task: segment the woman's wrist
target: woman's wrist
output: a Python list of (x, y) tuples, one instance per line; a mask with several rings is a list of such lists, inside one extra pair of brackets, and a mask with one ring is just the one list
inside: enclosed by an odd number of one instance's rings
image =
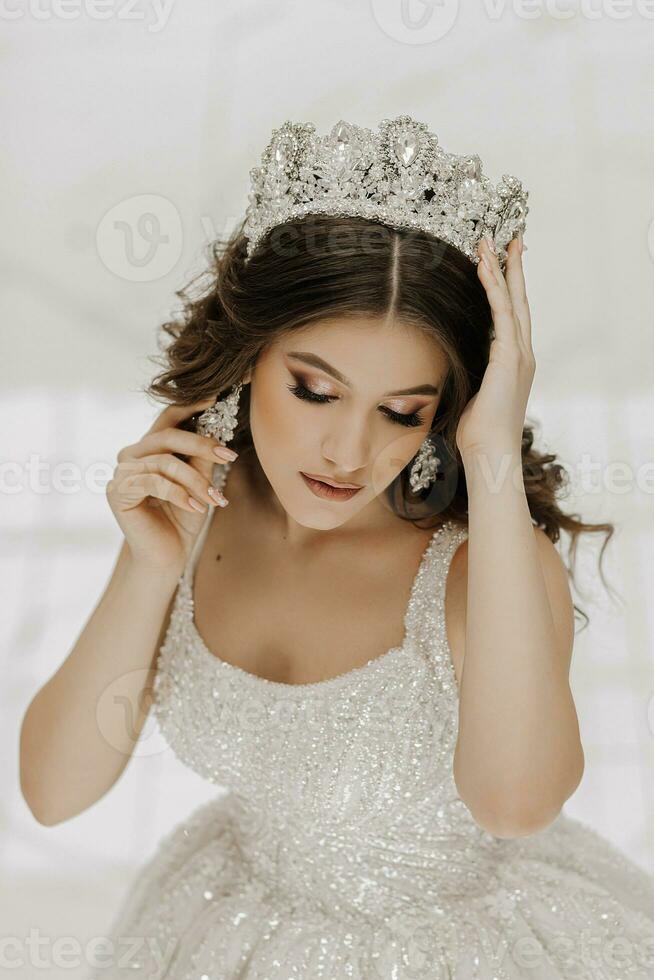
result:
[(465, 450), (461, 455), (465, 473), (468, 493), (473, 492), (480, 487), (485, 488), (487, 492), (499, 492), (509, 482), (517, 489), (523, 489), (524, 482), (521, 445), (507, 443), (498, 446)]
[(119, 573), (122, 581), (139, 592), (164, 591), (173, 591), (177, 584), (183, 570), (183, 565), (154, 566), (145, 561), (134, 556), (127, 546)]

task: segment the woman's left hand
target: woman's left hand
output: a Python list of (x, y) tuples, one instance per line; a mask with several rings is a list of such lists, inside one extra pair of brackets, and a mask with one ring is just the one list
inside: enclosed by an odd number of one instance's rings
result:
[(489, 360), (480, 388), (467, 405), (457, 426), (456, 443), (462, 456), (480, 453), (502, 451), (520, 451), (527, 404), (535, 371), (535, 361), (531, 341), (531, 321), (523, 271), (521, 243), (517, 238), (509, 242), (505, 271), (503, 275), (496, 255), (484, 238), (478, 245), (478, 255), (488, 257), (490, 269), (481, 260), (477, 266), (478, 275), (486, 291), (492, 314), (495, 335), (491, 343)]

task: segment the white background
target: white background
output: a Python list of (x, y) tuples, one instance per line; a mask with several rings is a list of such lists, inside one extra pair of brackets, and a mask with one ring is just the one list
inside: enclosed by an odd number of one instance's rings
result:
[[(574, 594), (592, 622), (577, 638), (571, 676), (586, 754), (585, 779), (564, 808), (600, 831), (654, 873), (654, 661), (652, 597), (654, 586), (652, 316), (654, 256), (651, 101), (653, 86), (654, 3), (467, 4), (321, 1), (282, 3), (184, 0), (160, 9), (148, 3), (3, 0), (1, 89), (5, 143), (2, 330), (3, 594), (3, 672), (0, 750), (5, 778), (0, 800), (3, 934), (89, 937), (102, 934), (134, 875), (164, 833), (217, 790), (181, 766), (164, 746), (134, 758), (114, 788), (84, 814), (50, 829), (37, 824), (18, 791), (18, 731), (27, 703), (68, 654), (107, 582), (122, 538), (103, 495), (120, 447), (138, 439), (160, 409), (140, 393), (155, 371), (156, 327), (177, 306), (174, 293), (202, 268), (209, 239), (231, 228), (247, 204), (248, 177), (271, 133), (283, 120), (313, 121), (322, 132), (342, 118), (367, 126), (404, 112), (428, 124), (448, 152), (480, 154), (486, 175), (515, 174), (530, 192), (525, 258), (537, 368), (528, 417), (538, 423), (539, 446), (554, 451), (570, 470), (572, 495), (561, 506), (592, 521), (611, 520), (618, 525), (603, 566), (624, 602), (612, 605), (596, 575), (599, 541), (585, 535), (577, 568), (584, 594)], [(76, 969), (53, 966), (9, 970), (11, 977), (78, 977)], [(137, 221), (148, 210), (160, 221), (152, 257), (148, 228)], [(584, 453), (594, 470), (583, 485)]]

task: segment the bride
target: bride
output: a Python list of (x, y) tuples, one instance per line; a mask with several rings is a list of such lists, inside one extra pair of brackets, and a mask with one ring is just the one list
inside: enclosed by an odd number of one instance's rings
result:
[[(124, 771), (152, 706), (162, 732), (183, 763), (228, 792), (200, 807), (161, 841), (112, 921), (111, 954), (91, 963), (92, 976), (214, 980), (456, 977), (460, 980), (649, 977), (654, 969), (654, 881), (612, 844), (561, 809), (583, 778), (584, 757), (569, 677), (575, 622), (567, 569), (555, 547), (561, 533), (614, 532), (611, 524), (586, 524), (559, 509), (562, 467), (535, 450), (526, 411), (535, 365), (522, 259), (527, 195), (513, 176), (491, 185), (478, 158), (446, 154), (425, 125), (403, 116), (381, 122), (377, 133), (341, 122), (322, 138), (311, 124), (287, 124), (275, 131), (256, 168), (246, 218), (226, 242), (215, 243), (206, 288), (182, 291), (183, 315), (163, 326), (171, 341), (149, 394), (168, 403), (145, 435), (120, 450), (106, 497), (125, 538), (109, 583), (66, 661), (30, 702), (21, 730), (21, 789), (37, 821), (49, 826), (71, 818), (103, 797)], [(136, 709), (136, 725), (125, 725), (124, 698)], [(106, 690), (122, 693), (107, 709)]]

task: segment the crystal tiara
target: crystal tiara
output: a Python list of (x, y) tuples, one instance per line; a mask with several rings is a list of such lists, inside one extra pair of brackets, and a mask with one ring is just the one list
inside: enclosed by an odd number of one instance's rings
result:
[(364, 217), (399, 229), (418, 229), (448, 242), (478, 264), (477, 244), (487, 234), (494, 238), (501, 267), (505, 267), (508, 243), (525, 229), (528, 195), (517, 178), (506, 174), (495, 187), (483, 173), (479, 155), (461, 156), (445, 152), (427, 126), (406, 115), (380, 121), (377, 132), (340, 120), (324, 137), (316, 134), (315, 124), (286, 122), (275, 130), (261, 157), (261, 165), (250, 170), (251, 186), (244, 225), (248, 260), (262, 239), (277, 225), (311, 214)]

